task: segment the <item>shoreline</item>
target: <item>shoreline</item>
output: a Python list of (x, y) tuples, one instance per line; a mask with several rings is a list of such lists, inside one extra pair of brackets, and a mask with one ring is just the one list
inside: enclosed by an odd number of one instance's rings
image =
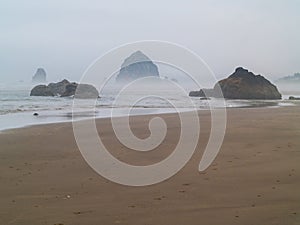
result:
[[(153, 225), (178, 224), (214, 224), (230, 225), (235, 224), (299, 224), (300, 204), (300, 171), (299, 106), (274, 108), (233, 108), (227, 110), (227, 128), (225, 138), (219, 154), (210, 167), (203, 172), (198, 172), (198, 166), (208, 139), (210, 130), (210, 112), (202, 110), (198, 111), (201, 127), (200, 139), (195, 153), (185, 167), (173, 177), (161, 183), (144, 187), (131, 187), (115, 184), (98, 175), (87, 164), (82, 157), (74, 139), (71, 123), (48, 124), (10, 130), (0, 134), (0, 163), (1, 175), (0, 198), (0, 223), (14, 225), (41, 224), (79, 224), (83, 225), (98, 224), (149, 224)], [(148, 153), (138, 153), (125, 148), (116, 140), (109, 119), (97, 119), (96, 121), (100, 136), (116, 158), (132, 164), (146, 165), (158, 162), (170, 154), (174, 148), (179, 132), (178, 118), (173, 114), (161, 114), (168, 126), (168, 132), (165, 141), (155, 150)], [(132, 116), (132, 130), (140, 139), (149, 136), (148, 122), (154, 115)]]
[[(0, 124), (2, 124), (0, 128), (0, 133), (6, 131), (6, 130), (23, 128), (38, 125), (43, 125), (61, 123), (72, 123), (73, 120), (72, 115), (72, 109), (70, 112), (69, 110), (47, 111), (42, 110), (39, 116), (33, 116), (33, 112), (22, 112), (10, 114), (0, 115)], [(226, 110), (234, 108), (268, 108), (272, 107), (276, 108), (285, 107), (293, 107), (299, 105), (297, 101), (283, 100), (278, 101), (254, 100), (250, 103), (249, 102), (245, 105), (235, 106), (230, 106), (230, 99)], [(178, 113), (172, 108), (149, 108), (138, 107), (132, 109), (137, 110), (142, 110), (146, 111), (134, 114), (131, 116), (142, 115), (146, 115), (172, 113)], [(113, 108), (98, 108), (98, 112), (92, 115), (88, 116), (84, 114), (84, 110), (78, 117), (75, 121), (81, 120), (90, 119), (94, 117), (97, 119), (106, 118), (110, 118), (110, 113), (109, 111)], [(182, 112), (195, 110), (199, 111), (206, 110), (211, 110), (208, 108), (201, 108), (193, 109), (179, 108)], [(121, 112), (127, 108), (114, 108)], [(13, 120), (14, 122), (13, 126), (8, 122)], [(120, 112), (118, 116), (125, 116)], [(245, 100), (233, 100), (242, 102)], [(99, 115), (99, 112), (103, 113), (103, 115)], [(92, 112), (85, 111), (90, 114)], [(145, 112), (148, 110), (149, 112)]]

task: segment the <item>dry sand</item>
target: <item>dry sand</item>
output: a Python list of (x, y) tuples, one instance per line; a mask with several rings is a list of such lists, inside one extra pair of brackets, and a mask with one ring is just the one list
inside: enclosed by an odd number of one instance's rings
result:
[[(37, 224), (92, 225), (102, 224), (175, 225), (188, 224), (219, 225), (234, 224), (253, 225), (274, 224), (283, 225), (300, 224), (300, 107), (242, 109), (228, 109), (228, 120), (226, 136), (219, 155), (210, 167), (204, 172), (198, 172), (198, 165), (209, 135), (210, 121), (210, 113), (206, 111), (199, 112), (201, 120), (201, 135), (198, 147), (190, 162), (177, 174), (165, 182), (145, 187), (131, 187), (115, 184), (103, 178), (94, 172), (83, 159), (76, 145), (70, 123), (54, 124), (11, 130), (0, 133), (0, 225), (33, 225)], [(105, 143), (112, 150), (112, 154), (121, 160), (142, 165), (160, 161), (169, 154), (176, 144), (179, 132), (178, 116), (170, 114), (162, 115), (169, 126), (167, 138), (157, 150), (146, 153), (138, 153), (130, 151), (121, 146), (114, 136), (108, 119), (101, 119), (97, 121), (99, 129)], [(133, 130), (140, 138), (149, 135), (147, 122), (151, 116), (137, 116), (132, 119)]]

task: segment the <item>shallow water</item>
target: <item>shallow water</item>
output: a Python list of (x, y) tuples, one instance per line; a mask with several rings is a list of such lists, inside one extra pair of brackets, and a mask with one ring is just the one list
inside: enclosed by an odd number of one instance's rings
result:
[[(84, 100), (76, 100), (76, 111), (73, 107), (73, 98), (47, 97), (30, 97), (30, 92), (31, 86), (12, 87), (1, 87), (0, 92), (0, 130), (22, 127), (30, 125), (72, 121), (72, 118), (76, 120), (95, 117), (100, 118), (110, 117), (113, 109), (114, 111), (114, 116), (123, 116), (128, 114), (128, 108), (132, 108), (130, 115), (156, 114), (165, 113), (170, 113), (178, 111), (197, 110), (202, 110), (209, 109), (210, 106), (214, 108), (223, 107), (278, 107), (291, 106), (296, 102), (287, 100), (289, 96), (283, 96), (283, 100), (226, 100), (224, 103), (221, 99), (201, 100), (196, 97), (191, 98), (184, 94), (178, 93), (163, 89), (155, 90), (155, 95), (145, 97), (145, 93), (134, 92), (134, 98), (132, 93), (125, 93), (120, 100), (116, 101), (117, 96), (114, 91), (109, 91), (101, 93), (101, 98), (92, 101)], [(34, 113), (38, 113), (40, 116), (33, 116)], [(77, 112), (72, 114), (73, 109)]]

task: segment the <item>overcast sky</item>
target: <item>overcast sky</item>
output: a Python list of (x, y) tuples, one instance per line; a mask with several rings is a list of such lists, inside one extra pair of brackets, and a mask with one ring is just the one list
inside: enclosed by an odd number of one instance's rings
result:
[(204, 59), (219, 78), (229, 75), (236, 66), (243, 66), (256, 73), (260, 73), (271, 79), (284, 75), (292, 74), (300, 71), (300, 0), (274, 0), (228, 1), (156, 0), (102, 0), (88, 1), (44, 0), (0, 0), (0, 82), (6, 82), (22, 80), (29, 82), (37, 67), (44, 67), (48, 74), (48, 80), (56, 80), (64, 77), (77, 81), (92, 61), (109, 50), (125, 43), (142, 40), (162, 40), (177, 43), (191, 49)]

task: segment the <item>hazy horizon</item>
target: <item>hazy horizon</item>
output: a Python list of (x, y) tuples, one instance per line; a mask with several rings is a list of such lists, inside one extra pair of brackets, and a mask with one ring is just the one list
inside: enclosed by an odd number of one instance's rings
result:
[(15, 82), (22, 80), (26, 82), (30, 81), (38, 67), (43, 67), (47, 73), (49, 82), (65, 78), (75, 81), (79, 79), (87, 67), (98, 57), (104, 54), (111, 49), (126, 43), (142, 40), (161, 40), (176, 43), (186, 47), (198, 54), (209, 66), (219, 79), (232, 73), (236, 67), (242, 66), (257, 74), (261, 74), (272, 80), (300, 71), (300, 41), (300, 15), (298, 11), (300, 7), (300, 1), (261, 1), (255, 0), (250, 2), (238, 1), (194, 1), (190, 0), (183, 2), (170, 0), (162, 2), (156, 0), (145, 2), (136, 0), (126, 1), (89, 1), (89, 5), (84, 1), (28, 1), (22, 2), (13, 0), (0, 2), (0, 25), (1, 31), (0, 40), (1, 52), (0, 83)]

